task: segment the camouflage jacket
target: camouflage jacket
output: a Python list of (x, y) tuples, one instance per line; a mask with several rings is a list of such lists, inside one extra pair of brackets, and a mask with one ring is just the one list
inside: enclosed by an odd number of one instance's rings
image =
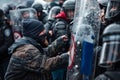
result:
[[(57, 55), (57, 51), (60, 51), (56, 49), (61, 48), (59, 47), (63, 47), (56, 43), (58, 42), (57, 41), (61, 40), (59, 39), (52, 43), (52, 45), (49, 45), (45, 50), (43, 49), (39, 46), (40, 49), (31, 43), (35, 42), (34, 40), (28, 39), (29, 43), (20, 42), (22, 46), (15, 47), (17, 48), (11, 51), (13, 51), (7, 71), (5, 75), (5, 80), (51, 80), (51, 71), (61, 68), (63, 68), (68, 62), (68, 54)], [(64, 47), (64, 44), (63, 45)]]

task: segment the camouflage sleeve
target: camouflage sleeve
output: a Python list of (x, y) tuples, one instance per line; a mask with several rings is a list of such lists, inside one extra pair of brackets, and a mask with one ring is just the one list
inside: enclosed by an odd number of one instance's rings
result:
[[(61, 36), (59, 37), (51, 44), (46, 48), (47, 55), (50, 57), (58, 55), (59, 52), (62, 52), (63, 48), (64, 48), (68, 47), (69, 49), (68, 44), (69, 46), (69, 39), (68, 41), (64, 41)], [(68, 51), (67, 49), (66, 53)]]
[(25, 46), (18, 49), (16, 50), (18, 50), (15, 54), (14, 52), (14, 57), (15, 55), (18, 59), (19, 57), (19, 65), (21, 65), (21, 67), (25, 70), (36, 72), (44, 72), (53, 70), (63, 67), (64, 64), (67, 64), (68, 60), (67, 62), (68, 57), (67, 53), (66, 55), (58, 56), (50, 58), (49, 58), (45, 55), (41, 55), (41, 53), (36, 48), (31, 45), (32, 46), (25, 45)]

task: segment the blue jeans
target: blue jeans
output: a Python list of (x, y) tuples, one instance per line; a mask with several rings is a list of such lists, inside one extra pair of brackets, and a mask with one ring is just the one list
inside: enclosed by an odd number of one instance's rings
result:
[(60, 70), (53, 71), (52, 74), (53, 80), (66, 80), (66, 69), (58, 69)]

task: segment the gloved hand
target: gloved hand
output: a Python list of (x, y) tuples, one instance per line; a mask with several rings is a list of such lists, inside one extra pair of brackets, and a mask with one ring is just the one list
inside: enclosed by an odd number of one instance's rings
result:
[(46, 54), (49, 56), (55, 56), (59, 54), (67, 52), (69, 48), (69, 41), (70, 41), (68, 37), (65, 35), (59, 37), (46, 48), (46, 52), (50, 52)]
[(63, 35), (59, 37), (53, 42), (57, 51), (62, 52), (67, 52), (69, 47), (69, 43), (70, 39), (65, 35)]

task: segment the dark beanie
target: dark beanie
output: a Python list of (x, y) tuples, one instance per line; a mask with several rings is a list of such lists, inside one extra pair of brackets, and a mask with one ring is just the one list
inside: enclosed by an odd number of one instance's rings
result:
[(23, 36), (34, 37), (34, 38), (38, 37), (39, 33), (43, 31), (44, 30), (44, 26), (43, 25), (40, 21), (33, 19), (26, 19), (28, 20), (24, 20), (23, 23)]

